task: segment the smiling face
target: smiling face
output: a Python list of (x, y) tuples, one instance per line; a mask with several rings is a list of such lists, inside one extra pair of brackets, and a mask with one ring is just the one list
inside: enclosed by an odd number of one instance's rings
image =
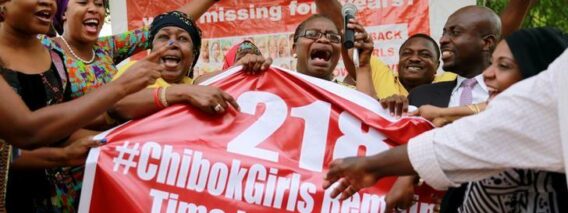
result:
[(494, 98), (497, 95), (512, 85), (519, 81), (523, 79), (520, 69), (512, 54), (507, 42), (501, 41), (498, 45), (493, 53), (492, 58), (492, 63), (483, 73), (484, 80), (486, 84), (490, 94), (490, 99)]
[(482, 55), (482, 39), (475, 29), (474, 24), (469, 18), (468, 14), (455, 14), (450, 16), (444, 28), (444, 32), (440, 42), (442, 54), (443, 65), (443, 69), (447, 71), (459, 72), (463, 71), (462, 67), (466, 66), (473, 61), (481, 61)]
[(400, 59), (398, 67), (399, 69), (399, 75), (400, 79), (405, 86), (410, 86), (414, 87), (423, 84), (427, 84), (433, 81), (439, 64), (438, 59), (438, 51), (432, 41), (421, 37), (412, 37), (401, 48), (399, 52)]
[(105, 16), (104, 0), (70, 0), (68, 4), (66, 12), (64, 14), (64, 34), (70, 34), (70, 39), (74, 39), (80, 42), (96, 42), (103, 25)]
[(304, 23), (303, 29), (299, 29), (299, 37), (294, 44), (294, 52), (297, 56), (297, 71), (304, 74), (323, 79), (331, 80), (331, 75), (337, 64), (340, 56), (340, 50), (341, 46), (340, 42), (332, 42), (323, 34), (317, 39), (306, 38), (305, 35), (306, 31), (315, 31), (321, 33), (326, 33), (339, 34), (338, 30), (332, 21), (324, 17), (318, 17), (309, 20)]
[(32, 35), (39, 34), (44, 34), (48, 32), (52, 23), (52, 20), (57, 9), (56, 1), (52, 0), (36, 1), (38, 0), (14, 0), (3, 3), (6, 9), (5, 14), (5, 19), (4, 24), (9, 25), (18, 30)]
[(191, 68), (195, 56), (193, 50), (193, 43), (188, 32), (178, 27), (169, 26), (161, 29), (156, 34), (153, 41), (153, 51), (167, 45), (171, 40), (173, 43), (173, 47), (166, 52), (161, 59), (160, 62), (165, 68), (161, 75), (162, 78), (169, 83), (179, 83), (187, 75)]

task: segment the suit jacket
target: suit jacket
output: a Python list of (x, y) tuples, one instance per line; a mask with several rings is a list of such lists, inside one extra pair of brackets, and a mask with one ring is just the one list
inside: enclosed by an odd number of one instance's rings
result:
[(431, 105), (439, 107), (448, 107), (450, 100), (452, 92), (457, 83), (457, 80), (453, 80), (455, 81), (442, 82), (430, 84), (422, 85), (415, 88), (410, 92), (408, 98), (409, 104), (414, 106), (419, 107), (423, 105)]
[[(444, 108), (448, 107), (453, 89), (457, 84), (457, 80), (452, 81), (435, 83), (424, 85), (417, 87), (410, 92), (408, 98), (409, 104), (414, 106), (419, 107), (423, 105), (431, 105)], [(445, 194), (441, 204), (440, 213), (450, 213), (457, 212), (457, 210), (463, 203), (464, 198), (467, 185), (466, 182), (457, 188), (450, 188)]]

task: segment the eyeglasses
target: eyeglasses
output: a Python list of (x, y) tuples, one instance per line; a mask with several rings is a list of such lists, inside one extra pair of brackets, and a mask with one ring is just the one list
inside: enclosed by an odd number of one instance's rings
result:
[(321, 32), (316, 30), (310, 29), (306, 30), (299, 36), (304, 37), (310, 39), (316, 40), (320, 38), (321, 38), (322, 35), (326, 35), (325, 36), (330, 42), (335, 43), (341, 43), (341, 37), (340, 35), (336, 33), (326, 32)]

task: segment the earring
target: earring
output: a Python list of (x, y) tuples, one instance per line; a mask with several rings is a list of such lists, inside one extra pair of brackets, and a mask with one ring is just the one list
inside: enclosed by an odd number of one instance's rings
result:
[(297, 58), (297, 54), (295, 52), (292, 56), (293, 58)]

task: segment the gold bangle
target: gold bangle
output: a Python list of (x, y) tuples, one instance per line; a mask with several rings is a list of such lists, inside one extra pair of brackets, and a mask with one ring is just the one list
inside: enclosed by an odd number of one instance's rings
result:
[(477, 114), (478, 113), (476, 109), (471, 105), (465, 105), (475, 114)]
[(479, 108), (478, 104), (473, 104), (473, 106), (474, 106), (476, 110), (476, 114), (481, 112), (480, 108)]
[(159, 98), (161, 103), (164, 107), (168, 107), (169, 106), (169, 102), (168, 104), (166, 94), (167, 88), (168, 87), (163, 87), (160, 92), (160, 94)]

